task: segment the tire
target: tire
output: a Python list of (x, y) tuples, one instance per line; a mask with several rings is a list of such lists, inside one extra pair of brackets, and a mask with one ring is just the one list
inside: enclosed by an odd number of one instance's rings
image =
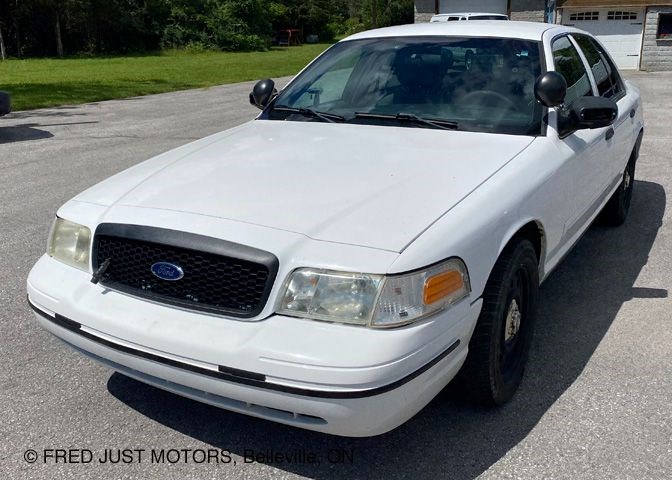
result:
[(620, 185), (609, 200), (600, 214), (601, 223), (610, 226), (621, 226), (625, 221), (629, 211), (634, 187), (635, 175), (635, 170), (637, 155), (636, 150), (632, 153), (624, 171), (622, 181)]
[(527, 360), (533, 334), (539, 285), (538, 261), (534, 247), (529, 240), (519, 238), (512, 241), (503, 252), (494, 267), (484, 291), (482, 309), (469, 345), (469, 351), (465, 362), (456, 379), (457, 393), (468, 402), (489, 406), (501, 405), (509, 401), (519, 387)]

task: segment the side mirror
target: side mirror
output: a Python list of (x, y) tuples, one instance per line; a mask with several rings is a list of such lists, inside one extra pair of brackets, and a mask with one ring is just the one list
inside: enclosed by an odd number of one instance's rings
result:
[(11, 112), (11, 103), (9, 94), (8, 94), (4, 92), (0, 92), (0, 116), (6, 115), (7, 114)]
[(539, 76), (535, 83), (534, 90), (535, 98), (543, 105), (550, 108), (559, 106), (563, 104), (567, 90), (567, 84), (565, 78), (557, 72), (551, 71)]
[(594, 97), (581, 97), (572, 102), (569, 108), (570, 122), (575, 129), (592, 129), (606, 127), (612, 125), (618, 115), (618, 106), (613, 100), (602, 97)]
[(250, 103), (258, 108), (263, 110), (277, 93), (274, 81), (270, 79), (267, 79), (257, 82), (249, 96)]

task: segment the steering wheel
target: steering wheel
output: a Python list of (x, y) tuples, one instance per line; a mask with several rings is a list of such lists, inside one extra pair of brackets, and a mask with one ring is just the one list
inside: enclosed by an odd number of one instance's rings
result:
[(508, 109), (516, 111), (520, 111), (517, 105), (513, 101), (502, 94), (491, 90), (475, 90), (459, 98), (457, 104), (463, 104), (472, 103), (477, 98), (481, 100), (474, 103), (482, 105), (492, 102), (496, 104), (505, 104)]

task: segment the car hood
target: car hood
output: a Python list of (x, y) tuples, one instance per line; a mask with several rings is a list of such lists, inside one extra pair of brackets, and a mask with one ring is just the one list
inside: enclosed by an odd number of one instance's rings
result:
[(226, 219), (298, 233), (316, 240), (343, 243), (399, 252), (440, 217), (467, 196), (532, 142), (533, 137), (399, 127), (257, 120), (173, 151), (130, 169), (86, 191), (74, 199), (94, 203), (180, 211)]

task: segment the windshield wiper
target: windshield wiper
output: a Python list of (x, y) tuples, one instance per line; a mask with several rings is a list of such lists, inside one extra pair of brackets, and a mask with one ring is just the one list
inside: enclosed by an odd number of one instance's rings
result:
[(281, 112), (286, 112), (298, 114), (308, 117), (317, 118), (330, 123), (334, 123), (337, 121), (343, 122), (346, 119), (340, 115), (316, 111), (309, 108), (301, 108), (291, 107), (283, 105), (277, 105), (272, 108), (273, 110)]
[(362, 112), (356, 112), (353, 118), (372, 119), (378, 119), (393, 120), (406, 123), (411, 123), (428, 126), (432, 128), (448, 130), (455, 130), (459, 128), (459, 124), (457, 122), (438, 119), (431, 119), (417, 116), (417, 115), (407, 113), (387, 114), (366, 113)]

